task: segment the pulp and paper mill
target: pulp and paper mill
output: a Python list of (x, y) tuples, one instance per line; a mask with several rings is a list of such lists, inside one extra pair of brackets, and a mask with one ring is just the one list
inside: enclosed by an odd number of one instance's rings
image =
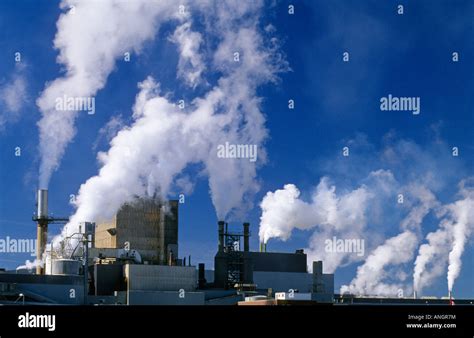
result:
[[(68, 223), (68, 218), (51, 217), (48, 211), (48, 190), (39, 190), (37, 197), (37, 211), (33, 219), (37, 225), (37, 238), (36, 255), (38, 260), (45, 263), (31, 269), (22, 268), (12, 271), (0, 269), (0, 304), (48, 304), (85, 305), (101, 304), (106, 305), (290, 305), (295, 304), (308, 305), (327, 303), (339, 305), (362, 304), (443, 304), (452, 303), (452, 299), (428, 297), (384, 298), (334, 294), (334, 275), (323, 273), (323, 261), (308, 262), (304, 250), (297, 250), (293, 253), (268, 252), (265, 244), (261, 242), (259, 251), (250, 251), (250, 223), (243, 223), (239, 230), (223, 221), (217, 222), (217, 246), (214, 261), (214, 270), (207, 269), (203, 263), (192, 264), (191, 257), (180, 256), (178, 235), (179, 225), (179, 203), (175, 200), (164, 201), (156, 198), (137, 198), (131, 202), (124, 204), (111, 220), (96, 223), (84, 222), (80, 224), (76, 233), (64, 239), (58, 248), (47, 244), (48, 225), (52, 223)], [(472, 304), (473, 300), (456, 300), (456, 304)], [(313, 268), (309, 273), (308, 264)]]

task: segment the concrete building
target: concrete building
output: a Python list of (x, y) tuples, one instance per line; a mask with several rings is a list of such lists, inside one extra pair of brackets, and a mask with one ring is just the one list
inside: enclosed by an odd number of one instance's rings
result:
[(128, 291), (140, 290), (143, 291), (177, 291), (181, 290), (188, 291), (195, 291), (197, 287), (197, 269), (193, 266), (170, 266), (131, 264), (126, 264), (124, 267), (124, 276), (127, 286)]
[(174, 265), (179, 255), (178, 248), (178, 201), (174, 200), (164, 203), (156, 199), (138, 199), (132, 203), (125, 204), (110, 221), (98, 223), (95, 233), (95, 248), (123, 248), (128, 244), (130, 249), (134, 249), (139, 252), (143, 261), (153, 264), (170, 265)]

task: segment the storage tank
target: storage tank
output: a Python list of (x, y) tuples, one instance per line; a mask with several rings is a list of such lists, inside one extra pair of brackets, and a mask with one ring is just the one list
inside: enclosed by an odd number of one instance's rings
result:
[(81, 262), (77, 260), (69, 259), (56, 259), (52, 261), (52, 275), (78, 275), (80, 274), (80, 270)]

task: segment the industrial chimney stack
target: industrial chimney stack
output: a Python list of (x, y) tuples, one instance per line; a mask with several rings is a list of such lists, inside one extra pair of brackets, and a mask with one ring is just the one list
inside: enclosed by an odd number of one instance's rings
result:
[[(40, 189), (37, 194), (37, 203), (38, 207), (36, 221), (37, 219), (37, 237), (36, 254), (36, 258), (39, 262), (43, 261), (43, 254), (45, 250), (47, 238), (48, 222), (48, 190)], [(44, 268), (38, 264), (36, 267), (36, 274), (40, 275), (44, 274)]]
[(245, 252), (249, 252), (250, 251), (249, 240), (250, 236), (250, 232), (249, 229), (250, 225), (247, 221), (246, 223), (243, 223), (244, 233), (244, 250)]
[(218, 250), (219, 252), (223, 252), (224, 250), (224, 228), (225, 222), (223, 221), (218, 221)]

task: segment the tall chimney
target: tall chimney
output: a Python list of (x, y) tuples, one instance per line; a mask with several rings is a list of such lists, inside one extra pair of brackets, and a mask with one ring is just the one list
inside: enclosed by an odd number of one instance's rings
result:
[(219, 252), (223, 252), (224, 250), (224, 226), (225, 222), (223, 221), (218, 221), (218, 250)]
[(44, 189), (40, 189), (37, 193), (38, 205), (37, 203), (38, 208), (37, 215), (38, 218), (47, 218), (48, 214), (48, 190)]
[(203, 263), (199, 263), (198, 266), (198, 281), (199, 289), (201, 289), (205, 288), (206, 284), (205, 273), (205, 264)]
[[(48, 221), (48, 190), (44, 189), (40, 189), (37, 193), (38, 204), (37, 217), (37, 236), (36, 255), (36, 259), (41, 262), (43, 259), (43, 254), (45, 250), (46, 246), (47, 239)], [(44, 267), (37, 265), (36, 268), (36, 274), (40, 275), (44, 274)]]
[(250, 235), (249, 228), (250, 224), (247, 222), (245, 223), (243, 223), (244, 233), (244, 252), (249, 252), (249, 239)]

